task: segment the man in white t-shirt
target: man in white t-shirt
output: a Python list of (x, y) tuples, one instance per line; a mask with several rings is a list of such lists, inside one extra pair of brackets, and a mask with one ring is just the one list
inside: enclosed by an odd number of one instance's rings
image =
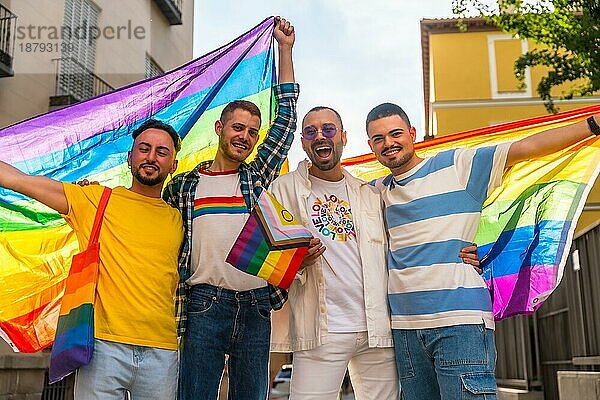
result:
[(275, 180), (270, 189), (278, 200), (312, 232), (315, 238), (304, 262), (305, 266), (291, 285), (288, 304), (273, 316), (272, 351), (294, 351), (291, 387), (291, 399), (336, 399), (346, 371), (348, 368), (357, 399), (397, 399), (399, 394), (386, 293), (387, 282), (385, 230), (379, 193), (370, 185), (352, 176), (340, 164), (343, 148), (346, 143), (346, 134), (339, 114), (330, 107), (315, 107), (307, 113), (302, 122), (302, 145), (311, 162), (303, 161), (296, 170)]
[(598, 115), (580, 123), (543, 132), (515, 142), (474, 149), (453, 149), (424, 160), (415, 154), (413, 145), (416, 132), (404, 111), (397, 105), (385, 103), (374, 108), (367, 116), (366, 127), (370, 145), (378, 160), (391, 170), (391, 174), (374, 182), (374, 186), (381, 191), (389, 240), (388, 267), (389, 271), (388, 292), (397, 366), (404, 397), (408, 399), (455, 399), (467, 394), (472, 399), (495, 399), (496, 387), (494, 374), (496, 354), (493, 331), (494, 325), (490, 295), (482, 277), (470, 269), (463, 268), (455, 252), (474, 239), (479, 222), (482, 206), (489, 193), (501, 183), (503, 170), (521, 161), (558, 151), (600, 132), (597, 122)]
[[(226, 105), (214, 126), (220, 141), (214, 161), (201, 163), (192, 170), (174, 177), (166, 186), (163, 196), (168, 203), (181, 211), (183, 219), (184, 237), (179, 259), (180, 282), (176, 304), (181, 311), (179, 322), (179, 332), (183, 337), (180, 366), (179, 398), (183, 400), (214, 399), (218, 398), (226, 357), (229, 382), (228, 393), (230, 399), (241, 400), (266, 399), (270, 383), (268, 370), (271, 323), (271, 310), (280, 308), (286, 299), (287, 293), (281, 289), (268, 284), (263, 280), (240, 271), (224, 261), (262, 191), (277, 176), (291, 146), (296, 125), (296, 103), (300, 88), (295, 82), (292, 58), (292, 50), (295, 39), (294, 27), (285, 19), (276, 17), (273, 34), (279, 53), (279, 84), (272, 89), (276, 104), (275, 118), (263, 142), (257, 146), (261, 124), (260, 108), (247, 100), (236, 100)], [(246, 161), (256, 146), (256, 157), (251, 161)]]

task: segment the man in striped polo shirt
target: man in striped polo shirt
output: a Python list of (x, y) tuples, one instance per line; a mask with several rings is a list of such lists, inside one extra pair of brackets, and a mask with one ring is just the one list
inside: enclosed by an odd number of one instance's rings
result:
[(454, 399), (466, 395), (474, 399), (495, 399), (496, 387), (494, 374), (496, 354), (493, 331), (494, 327), (491, 299), (483, 278), (471, 268), (467, 268), (456, 255), (459, 249), (472, 242), (476, 233), (483, 204), (489, 193), (501, 184), (503, 170), (519, 162), (554, 152), (578, 142), (599, 131), (597, 123), (599, 116), (573, 125), (546, 131), (515, 142), (474, 149), (455, 149), (443, 152), (427, 159), (420, 158), (414, 153), (415, 130), (405, 112), (397, 105), (385, 103), (374, 108), (367, 116), (366, 127), (370, 146), (379, 161), (391, 171), (390, 175), (373, 182), (381, 192), (385, 205), (385, 216), (389, 239), (388, 271), (388, 295), (398, 371), (405, 399)]

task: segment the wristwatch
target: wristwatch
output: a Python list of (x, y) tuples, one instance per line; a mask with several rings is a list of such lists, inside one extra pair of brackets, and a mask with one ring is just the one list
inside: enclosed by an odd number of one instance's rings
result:
[(589, 116), (591, 117), (587, 118), (587, 122), (590, 130), (594, 135), (600, 135), (600, 127), (593, 116)]

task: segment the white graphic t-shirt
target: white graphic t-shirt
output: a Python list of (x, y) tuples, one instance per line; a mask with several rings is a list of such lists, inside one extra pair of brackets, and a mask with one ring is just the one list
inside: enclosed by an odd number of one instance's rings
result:
[(262, 287), (267, 284), (264, 280), (241, 271), (226, 262), (226, 258), (249, 216), (249, 212), (240, 189), (240, 179), (238, 171), (216, 172), (201, 170), (195, 195), (193, 215), (192, 270), (192, 274), (187, 281), (188, 285), (193, 285), (205, 283), (238, 291), (243, 291)]
[(323, 270), (325, 278), (325, 286), (327, 310), (328, 331), (338, 333), (359, 332), (367, 330), (364, 296), (362, 267), (350, 204), (345, 179), (335, 182), (326, 181), (309, 175), (312, 191), (308, 204), (309, 228), (313, 234), (321, 240), (326, 249), (324, 254), (325, 264)]

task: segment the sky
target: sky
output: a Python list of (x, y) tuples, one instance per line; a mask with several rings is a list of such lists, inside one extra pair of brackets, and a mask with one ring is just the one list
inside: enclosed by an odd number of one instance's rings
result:
[[(384, 102), (392, 102), (404, 107), (417, 131), (418, 140), (422, 140), (424, 123), (420, 26), (419, 21), (423, 18), (435, 18), (452, 17), (451, 0), (368, 0), (304, 0), (300, 1), (258, 0), (253, 1), (225, 0), (210, 1), (196, 0), (194, 20), (194, 56), (198, 57), (229, 42), (271, 15), (279, 15), (291, 21), (296, 31), (296, 40), (293, 51), (296, 80), (300, 85), (300, 95), (298, 103), (299, 123), (306, 112), (315, 105), (331, 106), (341, 114), (348, 141), (342, 158), (370, 153), (365, 130), (365, 116), (375, 106)], [(306, 157), (297, 138), (292, 147), (289, 156), (291, 168)]]

